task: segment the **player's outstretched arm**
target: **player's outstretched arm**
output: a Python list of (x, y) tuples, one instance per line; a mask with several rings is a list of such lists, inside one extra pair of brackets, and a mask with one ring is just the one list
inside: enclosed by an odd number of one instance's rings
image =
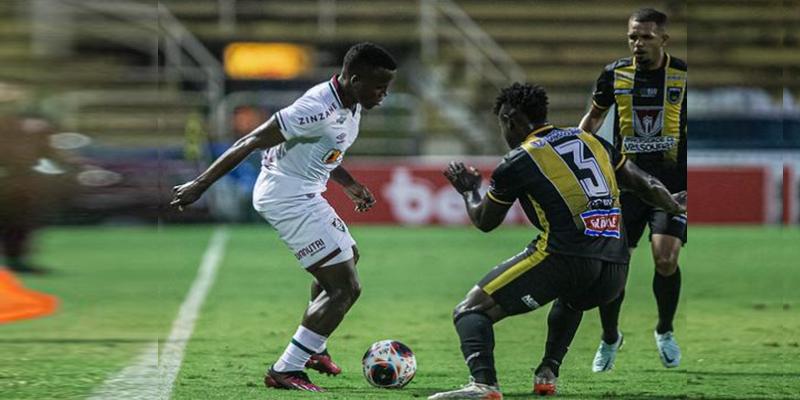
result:
[(285, 140), (274, 115), (266, 122), (238, 140), (219, 157), (202, 173), (197, 178), (173, 188), (173, 199), (169, 205), (181, 208), (198, 200), (205, 191), (215, 182), (233, 169), (252, 152), (259, 149), (265, 149), (279, 144)]
[(591, 109), (587, 113), (582, 119), (579, 126), (582, 130), (593, 134), (597, 132), (601, 126), (605, 118), (605, 116), (608, 110), (606, 109), (602, 109), (594, 105), (592, 105)]
[(358, 212), (364, 212), (370, 209), (376, 203), (376, 199), (366, 186), (363, 185), (354, 179), (350, 173), (340, 165), (330, 172), (330, 178), (342, 186), (347, 195), (356, 205), (355, 210)]
[(473, 167), (465, 167), (463, 163), (457, 162), (451, 162), (448, 167), (444, 172), (444, 174), (456, 190), (461, 193), (464, 199), (468, 214), (472, 223), (479, 229), (484, 232), (488, 232), (494, 229), (501, 224), (505, 217), (510, 206), (491, 201), (488, 196), (482, 197), (478, 191), (482, 178), (479, 172)]
[(658, 207), (671, 214), (682, 214), (686, 213), (687, 192), (683, 191), (675, 194), (671, 194), (661, 181), (639, 168), (636, 164), (629, 160), (626, 160), (616, 173), (617, 179), (622, 187), (633, 191), (644, 201), (653, 206)]

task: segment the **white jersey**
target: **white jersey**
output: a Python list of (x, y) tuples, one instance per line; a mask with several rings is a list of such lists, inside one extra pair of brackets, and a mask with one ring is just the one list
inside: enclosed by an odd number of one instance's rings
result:
[(343, 108), (338, 91), (338, 82), (335, 75), (331, 80), (314, 86), (292, 104), (276, 113), (276, 119), (285, 138), (285, 142), (264, 152), (260, 175), (253, 194), (253, 204), (257, 210), (264, 210), (264, 203), (274, 200), (324, 192), (331, 171), (341, 164), (344, 154), (356, 139), (359, 131), (361, 105), (356, 105), (354, 109)]

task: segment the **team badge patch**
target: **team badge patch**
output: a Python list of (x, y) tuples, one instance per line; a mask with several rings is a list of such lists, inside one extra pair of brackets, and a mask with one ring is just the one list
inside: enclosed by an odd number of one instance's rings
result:
[(342, 158), (342, 151), (338, 149), (330, 149), (325, 155), (322, 160), (325, 164), (329, 164), (334, 163), (338, 161)]
[(332, 221), (332, 226), (338, 230), (342, 232), (346, 232), (346, 227), (344, 223), (341, 219), (335, 217)]
[(669, 87), (668, 89), (667, 96), (667, 100), (672, 104), (677, 104), (680, 102), (681, 98), (682, 90), (684, 90), (680, 87)]
[(591, 210), (580, 214), (585, 226), (584, 234), (588, 236), (599, 237), (604, 237), (621, 238), (620, 232), (621, 214), (619, 207), (605, 210)]

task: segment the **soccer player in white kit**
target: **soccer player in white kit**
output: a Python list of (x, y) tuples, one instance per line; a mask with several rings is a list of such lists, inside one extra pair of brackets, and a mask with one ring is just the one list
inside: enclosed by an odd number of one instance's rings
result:
[(327, 339), (359, 296), (361, 290), (356, 269), (358, 251), (346, 225), (321, 195), (326, 188), (329, 177), (342, 186), (360, 213), (366, 211), (375, 203), (374, 197), (366, 187), (358, 182), (340, 165), (346, 151), (358, 135), (361, 110), (376, 107), (386, 97), (397, 68), (395, 60), (384, 48), (371, 43), (360, 43), (351, 47), (346, 54), (340, 74), (311, 88), (291, 105), (275, 113), (268, 121), (237, 141), (195, 179), (173, 188), (174, 196), (171, 204), (179, 209), (196, 201), (212, 184), (231, 170), (255, 150), (265, 150), (261, 171), (253, 192), (253, 206), (276, 230), (303, 267), (314, 276), (311, 301), (296, 332), (281, 357), (266, 373), (264, 381), (268, 387), (316, 392), (325, 390), (311, 382), (304, 370), (308, 367), (334, 376), (342, 371), (331, 359), (326, 350)]

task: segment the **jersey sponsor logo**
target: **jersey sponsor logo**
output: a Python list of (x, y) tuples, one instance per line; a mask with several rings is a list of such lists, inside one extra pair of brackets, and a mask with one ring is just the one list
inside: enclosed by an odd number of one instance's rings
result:
[(588, 236), (597, 237), (605, 237), (620, 238), (620, 231), (621, 213), (619, 208), (614, 208), (603, 210), (591, 210), (580, 214), (585, 226), (584, 234)]
[(303, 125), (324, 120), (330, 116), (335, 113), (336, 107), (336, 103), (331, 103), (325, 111), (316, 114), (304, 116), (300, 116), (296, 117), (299, 125)]
[(526, 295), (521, 298), (522, 302), (532, 310), (534, 310), (540, 307), (540, 304), (533, 299), (531, 295)]
[(326, 244), (324, 243), (323, 239), (318, 239), (313, 242), (295, 253), (295, 257), (299, 260), (305, 257), (313, 255), (326, 248)]
[(615, 199), (611, 197), (606, 198), (594, 199), (588, 203), (588, 208), (592, 210), (601, 209), (611, 209), (614, 205)]
[(346, 113), (345, 115), (341, 115), (340, 117), (336, 119), (336, 123), (339, 124), (341, 124), (345, 122), (347, 118), (347, 117)]
[(659, 106), (654, 107), (634, 107), (634, 129), (637, 136), (647, 137), (651, 137), (655, 136), (661, 132), (663, 125), (663, 109)]
[(341, 160), (343, 154), (341, 150), (337, 149), (330, 149), (325, 155), (322, 160), (325, 164), (331, 164)]
[(344, 143), (346, 139), (347, 135), (346, 133), (343, 133), (336, 136), (336, 143), (339, 144)]
[(342, 232), (346, 232), (346, 227), (344, 223), (341, 219), (334, 217), (331, 223), (333, 227)]
[(638, 91), (637, 95), (640, 97), (647, 98), (651, 98), (656, 97), (658, 93), (658, 89), (656, 88), (640, 88)]
[(682, 91), (682, 87), (669, 87), (668, 90), (667, 96), (667, 100), (672, 104), (678, 104), (681, 98)]
[(676, 142), (674, 137), (665, 136), (649, 137), (631, 137), (627, 136), (623, 137), (622, 146), (622, 152), (626, 154), (633, 153), (648, 153), (669, 151), (675, 146)]

